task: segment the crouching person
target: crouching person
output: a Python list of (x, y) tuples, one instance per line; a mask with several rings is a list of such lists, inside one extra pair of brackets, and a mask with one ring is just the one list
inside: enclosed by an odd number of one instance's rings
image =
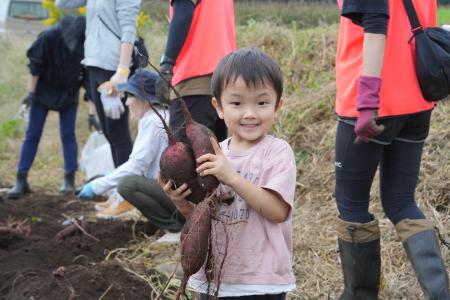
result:
[(124, 84), (118, 85), (118, 90), (127, 93), (127, 104), (132, 118), (139, 120), (137, 136), (129, 159), (107, 176), (98, 178), (83, 186), (77, 197), (84, 199), (90, 199), (117, 187), (119, 193), (125, 200), (117, 202), (111, 201), (99, 205), (104, 208), (97, 216), (101, 218), (125, 218), (137, 208), (151, 223), (159, 228), (174, 232), (179, 232), (184, 223), (184, 218), (178, 214), (174, 205), (166, 196), (156, 180), (159, 170), (159, 162), (161, 154), (168, 147), (168, 138), (162, 122), (157, 113), (168, 122), (169, 115), (164, 104), (155, 95), (155, 88), (156, 74), (145, 70), (139, 70)]
[(65, 194), (74, 192), (75, 173), (77, 169), (77, 143), (75, 133), (75, 125), (79, 95), (79, 90), (82, 84), (82, 66), (81, 61), (84, 57), (85, 21), (84, 16), (66, 16), (60, 23), (42, 32), (27, 51), (27, 56), (29, 60), (28, 68), (30, 73), (30, 77), (27, 96), (24, 98), (22, 106), (29, 110), (29, 122), (24, 141), (22, 145), (18, 166), (16, 183), (8, 193), (8, 199), (18, 199), (25, 193), (30, 192), (27, 176), (35, 158), (45, 122), (49, 110), (59, 111), (60, 121), (60, 136), (63, 148), (64, 166), (64, 181), (60, 191)]

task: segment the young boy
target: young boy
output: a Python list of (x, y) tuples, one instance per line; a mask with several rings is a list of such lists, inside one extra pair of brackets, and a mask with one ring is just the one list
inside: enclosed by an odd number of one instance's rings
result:
[[(281, 139), (268, 135), (278, 111), (282, 105), (283, 78), (280, 68), (268, 55), (256, 48), (243, 48), (223, 58), (217, 67), (212, 78), (213, 104), (220, 118), (224, 119), (231, 136), (219, 145), (211, 138), (216, 154), (207, 154), (198, 158), (197, 163), (204, 163), (196, 169), (200, 176), (215, 175), (221, 183), (219, 193), (230, 193), (235, 197), (231, 205), (222, 204), (220, 208), (220, 216), (227, 225), (228, 247), (225, 249), (225, 232), (220, 224), (215, 226), (214, 244), (216, 249), (216, 269), (219, 269), (225, 250), (227, 254), (221, 274), (219, 295), (220, 299), (237, 299), (245, 295), (245, 299), (285, 299), (287, 293), (295, 288), (295, 277), (292, 270), (292, 212), (296, 179), (296, 166), (293, 152), (289, 144)], [(173, 191), (170, 181), (163, 188), (177, 207), (188, 218), (194, 207), (184, 199), (190, 192), (185, 183)], [(201, 294), (200, 299), (207, 299), (207, 286), (203, 270), (191, 277), (189, 285)]]
[(161, 154), (168, 146), (167, 136), (162, 123), (155, 110), (168, 121), (168, 112), (164, 104), (155, 95), (155, 82), (157, 77), (156, 73), (143, 70), (139, 70), (124, 84), (118, 85), (118, 91), (128, 93), (126, 104), (129, 109), (131, 118), (139, 120), (137, 136), (129, 159), (110, 174), (96, 179), (84, 185), (78, 195), (79, 198), (89, 199), (117, 187), (118, 193), (128, 201), (125, 201), (119, 197), (118, 203), (101, 203), (95, 208), (102, 209), (96, 216), (103, 219), (110, 219), (125, 218), (135, 213), (134, 207), (141, 211), (144, 216), (155, 226), (173, 232), (179, 232), (185, 222), (183, 216), (178, 216), (176, 209), (172, 202), (168, 199), (155, 179), (159, 172), (159, 162)]

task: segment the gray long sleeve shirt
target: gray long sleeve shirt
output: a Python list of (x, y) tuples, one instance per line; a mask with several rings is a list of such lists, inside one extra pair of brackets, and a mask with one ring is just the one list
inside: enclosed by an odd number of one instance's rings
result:
[[(85, 57), (82, 63), (87, 66), (97, 67), (106, 70), (115, 71), (118, 67), (120, 55), (120, 46), (121, 42), (127, 42), (133, 44), (136, 38), (137, 17), (139, 13), (141, 0), (56, 0), (55, 4), (59, 8), (64, 9), (68, 9), (81, 7), (87, 4), (86, 26)], [(101, 20), (106, 23), (110, 30), (103, 24)], [(121, 37), (120, 41), (117, 36)]]

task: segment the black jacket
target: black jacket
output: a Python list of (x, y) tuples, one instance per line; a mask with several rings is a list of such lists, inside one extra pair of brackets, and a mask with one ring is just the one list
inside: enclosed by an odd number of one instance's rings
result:
[(40, 76), (36, 88), (36, 101), (41, 104), (52, 110), (60, 110), (78, 101), (80, 87), (82, 84), (82, 66), (81, 61), (84, 57), (85, 21), (84, 17), (66, 16), (60, 23), (42, 32), (28, 50), (26, 55), (29, 59), (28, 67), (31, 74)]

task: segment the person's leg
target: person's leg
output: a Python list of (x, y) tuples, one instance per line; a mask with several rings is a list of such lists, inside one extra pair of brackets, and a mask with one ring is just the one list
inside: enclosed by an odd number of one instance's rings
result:
[[(193, 96), (187, 96), (183, 97), (184, 100), (191, 114), (193, 119), (200, 124), (204, 125), (217, 134), (221, 135), (218, 139), (222, 138), (223, 133), (216, 133), (216, 121), (218, 117), (217, 113), (211, 103), (212, 96), (208, 95), (197, 95)], [(180, 141), (185, 143), (190, 144), (187, 139), (185, 129), (183, 110), (180, 101), (174, 101), (170, 107), (170, 127), (174, 132), (175, 137)], [(220, 131), (224, 131), (223, 130), (219, 128)]]
[(77, 162), (77, 142), (75, 132), (76, 117), (77, 113), (78, 103), (76, 103), (64, 109), (59, 112), (60, 122), (60, 136), (63, 148), (64, 166), (64, 180), (60, 190), (61, 193), (73, 193), (75, 190), (75, 173), (78, 167)]
[(132, 149), (132, 142), (128, 124), (128, 109), (125, 105), (125, 111), (117, 121), (109, 118), (104, 114), (103, 105), (101, 101), (100, 94), (97, 90), (98, 86), (104, 82), (109, 80), (114, 73), (113, 71), (109, 71), (96, 68), (88, 68), (89, 73), (91, 96), (96, 108), (102, 130), (111, 147), (111, 151), (115, 167), (119, 166), (128, 160), (130, 154)]
[(146, 178), (142, 176), (126, 176), (120, 180), (117, 188), (120, 195), (134, 206), (154, 225), (159, 228), (168, 230), (174, 232), (180, 231), (183, 226), (185, 221), (183, 216), (178, 212), (173, 204), (161, 188), (156, 180)]
[(381, 157), (383, 146), (372, 142), (355, 144), (354, 140), (356, 136), (354, 133), (354, 127), (339, 121), (338, 123), (335, 152), (335, 192), (338, 211), (341, 219), (348, 222), (365, 223), (372, 221), (372, 217), (368, 210), (371, 185)]
[(121, 114), (120, 118), (115, 120), (108, 117), (107, 116), (105, 121), (106, 127), (105, 129), (109, 138), (110, 143), (113, 150), (113, 158), (114, 164), (116, 168), (124, 163), (128, 160), (132, 150), (133, 145), (129, 128), (128, 117), (129, 112), (128, 108), (125, 104), (125, 99), (121, 99), (126, 110)]
[(384, 152), (380, 169), (380, 181), (382, 204), (387, 216), (393, 223), (402, 242), (408, 257), (411, 262), (419, 282), (427, 299), (450, 299), (450, 295), (448, 287), (448, 275), (440, 252), (439, 243), (434, 230), (432, 222), (426, 220), (423, 213), (416, 204), (414, 195), (419, 174), (421, 158), (424, 142), (415, 143), (400, 141), (394, 141)]
[(336, 199), (339, 216), (336, 223), (341, 261), (344, 279), (344, 290), (339, 299), (377, 299), (378, 295), (381, 262), (380, 257), (380, 238), (378, 222), (368, 211), (371, 185), (379, 163), (383, 147), (372, 142), (355, 144), (354, 127), (339, 121), (337, 131), (335, 161), (336, 183)]
[(22, 147), (18, 167), (18, 173), (26, 172), (30, 169), (33, 162), (35, 158), (45, 122), (48, 112), (47, 108), (37, 103), (33, 103), (30, 108), (28, 128), (26, 134)]
[(425, 219), (425, 216), (416, 204), (415, 197), (415, 191), (419, 175), (422, 151), (424, 143), (410, 143), (399, 141), (393, 141), (391, 145), (385, 147), (380, 165), (380, 194), (382, 205), (387, 217), (391, 220), (394, 225), (404, 219)]
[(8, 193), (8, 199), (17, 199), (30, 190), (27, 180), (27, 174), (35, 158), (42, 133), (45, 122), (48, 112), (47, 108), (37, 103), (32, 103), (30, 109), (28, 126), (24, 141), (22, 145), (18, 166), (16, 183)]

